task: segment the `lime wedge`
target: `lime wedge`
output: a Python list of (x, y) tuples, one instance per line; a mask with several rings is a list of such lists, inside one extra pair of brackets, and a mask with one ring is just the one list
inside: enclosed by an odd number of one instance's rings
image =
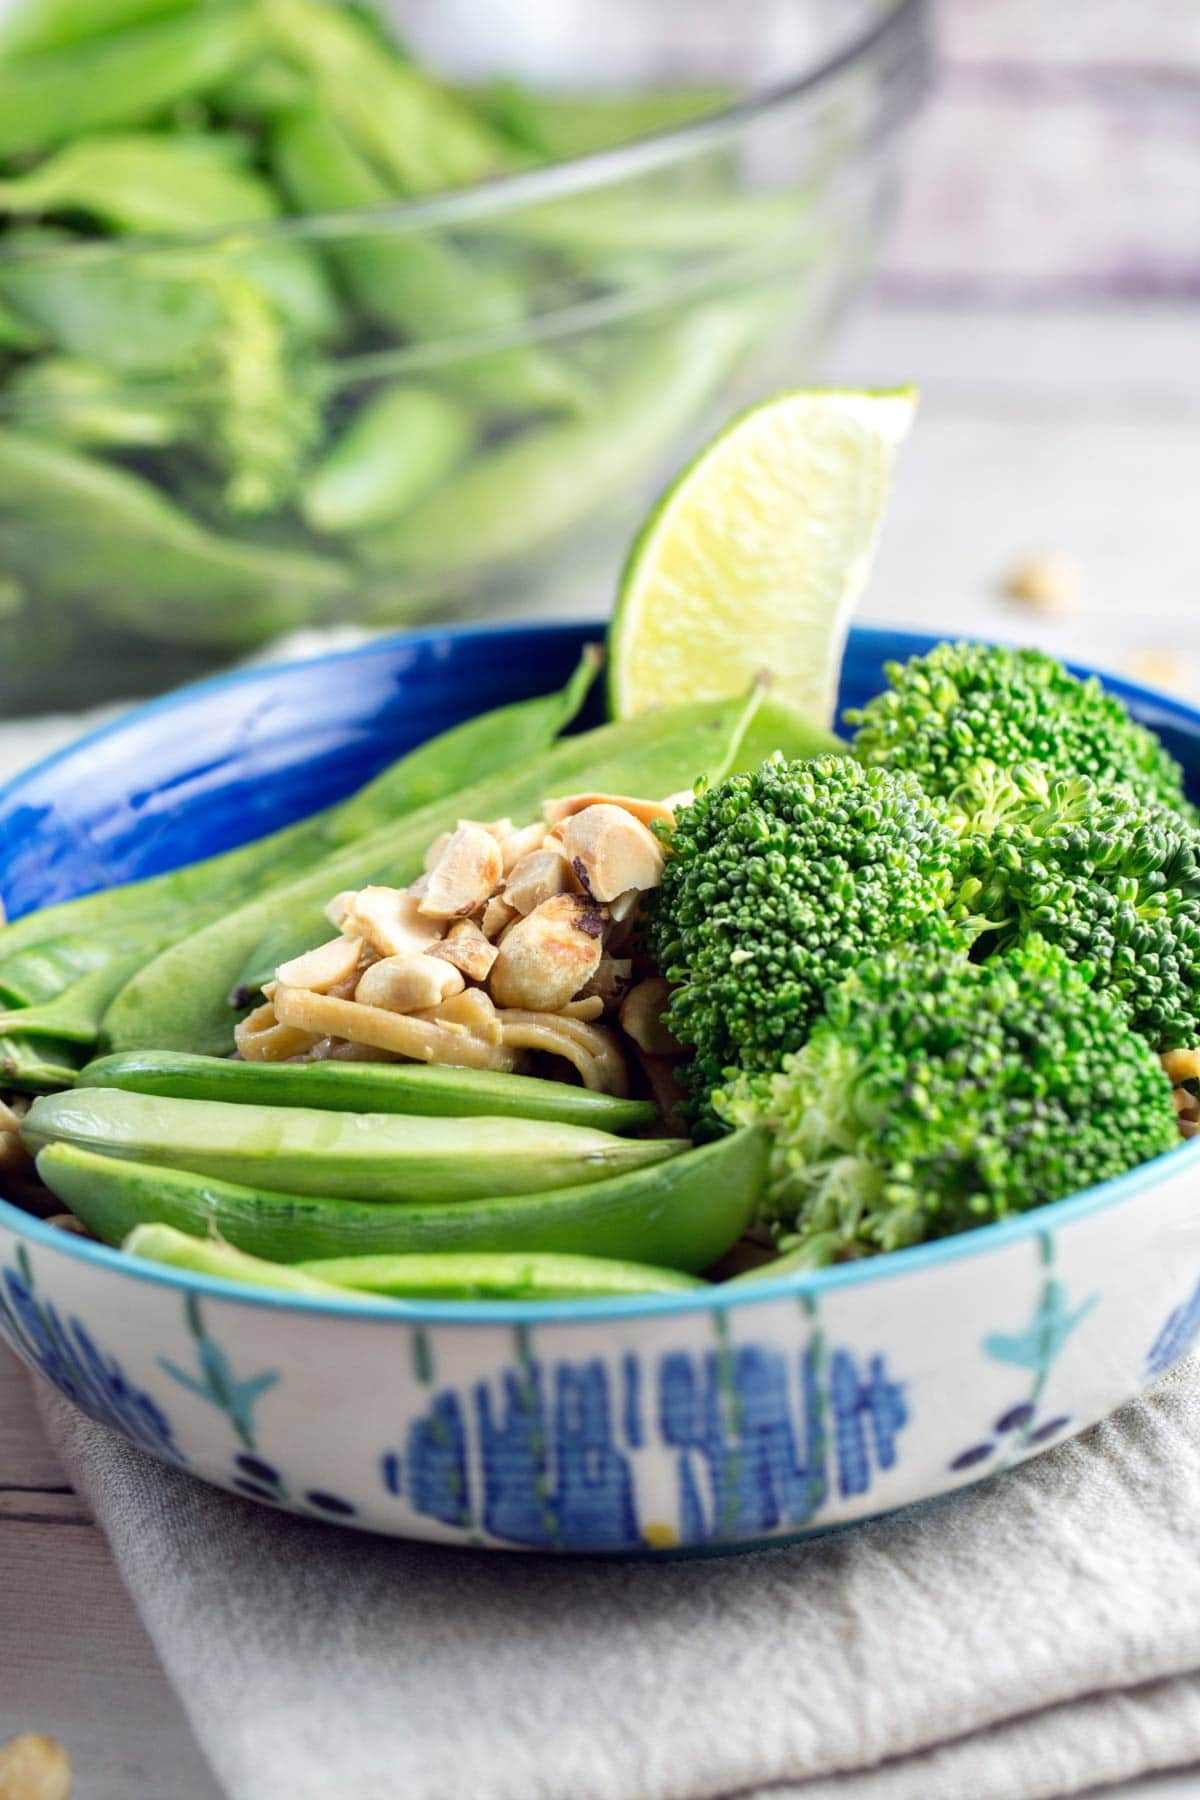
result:
[(910, 427), (918, 398), (915, 391), (801, 390), (761, 403), (726, 428), (672, 485), (641, 532), (625, 567), (610, 635), (610, 702), (614, 716), (627, 717), (657, 705), (737, 695), (765, 672), (776, 695), (820, 723), (832, 722), (840, 664), (850, 614), (867, 577), (888, 493), (895, 451)]

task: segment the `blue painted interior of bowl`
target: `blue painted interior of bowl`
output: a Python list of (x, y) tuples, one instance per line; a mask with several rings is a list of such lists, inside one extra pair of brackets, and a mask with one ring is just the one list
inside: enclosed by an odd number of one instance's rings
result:
[[(316, 661), (242, 672), (203, 682), (139, 708), (33, 768), (0, 791), (0, 894), (11, 917), (104, 886), (149, 876), (242, 843), (344, 797), (413, 745), (489, 707), (545, 692), (565, 682), (585, 643), (603, 637), (602, 624), (442, 629), (390, 638)], [(1165, 1163), (1200, 1152), (1200, 1138), (1105, 1184), (1022, 1217), (890, 1256), (819, 1272), (693, 1294), (552, 1304), (481, 1305), (469, 1302), (346, 1304), (271, 1293), (130, 1261), (120, 1253), (53, 1230), (0, 1199), (0, 1220), (53, 1249), (157, 1281), (225, 1295), (243, 1302), (394, 1320), (398, 1317), (499, 1322), (638, 1315), (735, 1305), (888, 1275), (896, 1267), (949, 1259), (1113, 1203), (1155, 1184)], [(1103, 679), (1181, 760), (1193, 799), (1200, 796), (1200, 709), (1106, 675)], [(842, 672), (840, 707), (855, 706), (882, 688), (885, 662), (923, 653), (937, 641), (929, 635), (858, 627), (850, 635)], [(596, 693), (579, 727), (598, 722), (601, 700)]]

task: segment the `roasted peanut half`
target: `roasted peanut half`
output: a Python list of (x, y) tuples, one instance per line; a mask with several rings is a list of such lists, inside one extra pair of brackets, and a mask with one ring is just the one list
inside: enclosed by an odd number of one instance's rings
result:
[(490, 979), (491, 995), (499, 1005), (552, 1013), (572, 999), (594, 974), (601, 960), (605, 912), (580, 896), (564, 894), (543, 902), (530, 914), (512, 924), (503, 937)]
[(646, 826), (620, 807), (607, 802), (595, 804), (571, 816), (555, 829), (586, 892), (600, 901), (610, 901), (632, 889), (642, 893), (661, 884), (664, 861), (663, 849)]
[(595, 805), (608, 805), (618, 807), (646, 825), (658, 822), (672, 823), (674, 815), (673, 800), (657, 801), (599, 792), (588, 792), (546, 801), (543, 805), (543, 815), (548, 825), (556, 826), (565, 820)]
[(408, 890), (379, 886), (368, 886), (357, 892), (345, 920), (345, 932), (361, 937), (378, 956), (385, 957), (402, 954), (419, 954), (440, 940), (444, 930), (441, 924), (421, 915), (418, 899)]
[(527, 915), (544, 902), (566, 891), (578, 891), (578, 885), (566, 857), (553, 850), (539, 849), (519, 859), (503, 883), (502, 898), (523, 915)]
[(485, 981), (496, 959), (497, 949), (473, 921), (463, 919), (452, 925), (445, 939), (426, 954), (432, 957), (444, 960), (458, 969), (472, 981)]
[(520, 916), (515, 907), (510, 906), (502, 896), (497, 895), (490, 898), (482, 912), (481, 929), (485, 937), (492, 942), (498, 939), (508, 926)]
[(429, 870), (426, 890), (418, 904), (423, 917), (443, 919), (466, 916), (483, 904), (495, 890), (503, 876), (503, 862), (499, 842), (485, 826), (462, 820), (447, 842), (437, 860)]
[(29, 1733), (10, 1740), (0, 1747), (0, 1800), (69, 1800), (72, 1782), (69, 1758), (63, 1746), (50, 1737)]
[(345, 982), (357, 972), (363, 949), (362, 938), (343, 936), (317, 947), (279, 966), (275, 977), (286, 985), (306, 987), (318, 992), (327, 992)]
[(435, 1006), (451, 994), (462, 991), (464, 981), (461, 972), (450, 964), (429, 955), (401, 955), (380, 960), (365, 971), (355, 989), (354, 997), (360, 1004), (375, 1006), (399, 1013), (409, 1013)]

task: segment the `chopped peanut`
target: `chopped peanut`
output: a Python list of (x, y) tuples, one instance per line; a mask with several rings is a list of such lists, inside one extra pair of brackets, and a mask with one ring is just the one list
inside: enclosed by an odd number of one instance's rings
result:
[(462, 973), (450, 964), (427, 955), (402, 955), (379, 960), (364, 972), (355, 989), (354, 998), (360, 1003), (400, 1013), (409, 1013), (435, 1006), (450, 995), (463, 989), (464, 983)]
[(473, 981), (485, 981), (496, 959), (497, 949), (473, 921), (461, 920), (452, 925), (444, 941), (433, 947), (427, 954), (450, 963)]
[(605, 912), (579, 896), (563, 894), (544, 902), (525, 918), (518, 919), (504, 934), (490, 980), (492, 995), (498, 1005), (551, 1013), (572, 999), (597, 970), (602, 953), (602, 938), (606, 920)]
[(615, 924), (623, 924), (632, 919), (640, 904), (642, 896), (639, 890), (632, 888), (620, 894), (611, 902), (609, 908), (610, 916)]
[(642, 892), (656, 888), (661, 882), (664, 863), (663, 849), (645, 825), (617, 805), (599, 802), (568, 818), (556, 830), (587, 893), (599, 901), (610, 901), (632, 889)]
[(523, 857), (514, 865), (504, 884), (502, 898), (523, 915), (527, 915), (544, 902), (565, 891), (577, 891), (578, 885), (566, 857), (555, 851), (541, 848)]
[(505, 820), (493, 829), (502, 851), (503, 872), (506, 876), (523, 858), (541, 848), (546, 831), (540, 821), (519, 829), (515, 828), (511, 820)]
[(503, 864), (500, 846), (487, 827), (463, 820), (449, 839), (436, 863), (429, 871), (427, 890), (418, 903), (423, 917), (443, 919), (466, 916), (485, 903), (503, 878)]
[(450, 842), (452, 834), (448, 831), (442, 833), (435, 839), (426, 852), (423, 861), (423, 868), (426, 875), (430, 874), (437, 866)]
[(670, 984), (662, 977), (652, 977), (641, 982), (628, 993), (620, 1008), (619, 1021), (622, 1028), (640, 1049), (653, 1056), (681, 1055), (682, 1047), (661, 1020), (670, 998)]
[(1189, 1079), (1200, 1078), (1200, 1050), (1178, 1048), (1163, 1053), (1160, 1059), (1165, 1072), (1175, 1087)]
[(420, 954), (441, 939), (442, 926), (421, 915), (417, 900), (409, 890), (369, 885), (358, 892), (346, 917), (346, 929), (361, 937), (378, 956), (385, 957), (402, 954)]
[(276, 979), (289, 986), (307, 987), (317, 992), (327, 992), (356, 974), (363, 949), (362, 938), (344, 936), (330, 941), (283, 964), (276, 971)]
[(580, 993), (579, 998), (584, 999), (594, 995), (600, 998), (604, 1010), (614, 1010), (624, 998), (632, 983), (633, 969), (632, 959), (614, 957), (607, 954), (602, 956), (595, 973)]
[(547, 801), (543, 805), (543, 815), (548, 825), (555, 826), (567, 819), (595, 805), (604, 805), (620, 808), (642, 823), (648, 825), (657, 822), (673, 823), (674, 807), (671, 800), (656, 801), (605, 793), (590, 792)]
[(66, 1751), (55, 1739), (29, 1732), (0, 1745), (0, 1800), (69, 1800), (72, 1782), (71, 1767)]
[(514, 907), (511, 907), (503, 897), (497, 895), (490, 899), (483, 910), (480, 929), (488, 940), (495, 941), (519, 915)]
[(336, 929), (341, 931), (347, 916), (350, 911), (357, 896), (356, 890), (343, 890), (334, 896), (325, 907), (325, 916)]

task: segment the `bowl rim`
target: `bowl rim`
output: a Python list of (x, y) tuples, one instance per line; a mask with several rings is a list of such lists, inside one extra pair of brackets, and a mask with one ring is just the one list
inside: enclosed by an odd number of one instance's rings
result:
[(532, 169), (516, 171), (426, 197), (301, 215), (174, 237), (136, 233), (117, 239), (82, 239), (31, 251), (7, 247), (0, 239), (0, 262), (11, 258), (26, 265), (41, 261), (132, 257), (149, 252), (223, 247), (237, 253), (260, 243), (296, 237), (329, 242), (365, 231), (423, 230), (466, 225), (507, 210), (584, 192), (659, 169), (723, 142), (750, 123), (774, 115), (809, 98), (879, 52), (909, 41), (922, 56), (932, 0), (886, 0), (887, 10), (815, 64), (688, 122), (642, 135), (627, 142)]
[[(373, 1323), (487, 1326), (567, 1325), (651, 1319), (704, 1312), (724, 1314), (737, 1306), (789, 1299), (805, 1302), (829, 1292), (918, 1273), (958, 1260), (984, 1256), (1124, 1203), (1182, 1172), (1185, 1159), (1200, 1154), (1200, 1138), (1184, 1141), (1122, 1175), (1018, 1215), (939, 1240), (837, 1266), (666, 1294), (551, 1301), (414, 1301), (366, 1295), (335, 1299), (275, 1291), (147, 1262), (48, 1225), (0, 1196), (0, 1224), (20, 1239), (98, 1268), (153, 1284), (250, 1306)], [(183, 687), (132, 708), (29, 767), (0, 787), (0, 810), (27, 784), (101, 741), (135, 729), (146, 719), (177, 710), (198, 697), (329, 663), (342, 664), (402, 648), (409, 652), (431, 642), (524, 637), (584, 640), (605, 628), (599, 621), (571, 620), (466, 625), (384, 635), (348, 649), (226, 672)], [(1200, 730), (1200, 709), (1172, 695), (1072, 662), (1075, 674), (1101, 676), (1107, 688)], [(918, 655), (944, 639), (939, 635), (878, 625), (852, 625), (849, 641)]]

